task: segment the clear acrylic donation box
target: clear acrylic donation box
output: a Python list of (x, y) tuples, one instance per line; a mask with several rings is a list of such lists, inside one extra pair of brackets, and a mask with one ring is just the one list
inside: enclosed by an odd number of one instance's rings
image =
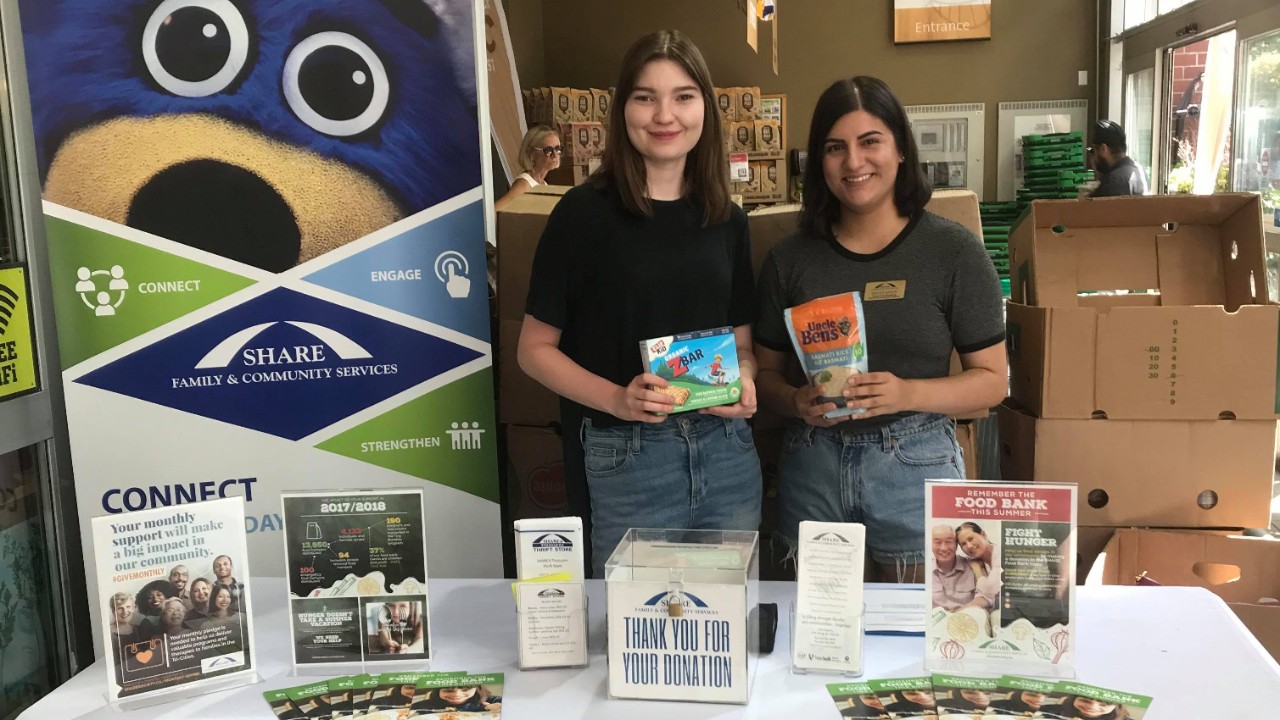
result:
[(609, 694), (615, 698), (747, 704), (759, 656), (758, 583), (758, 532), (736, 531), (630, 529), (606, 562), (609, 678)]

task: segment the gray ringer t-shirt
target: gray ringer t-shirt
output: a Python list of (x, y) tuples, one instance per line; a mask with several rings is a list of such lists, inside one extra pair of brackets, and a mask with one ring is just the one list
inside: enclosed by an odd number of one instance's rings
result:
[(794, 354), (782, 311), (819, 297), (854, 291), (863, 293), (865, 333), (870, 372), (887, 371), (909, 379), (946, 377), (949, 373), (950, 355), (953, 347), (963, 354), (984, 349), (1003, 341), (1005, 332), (1000, 284), (997, 273), (980, 239), (963, 226), (926, 211), (913, 218), (904, 230), (885, 249), (873, 254), (852, 253), (832, 238), (816, 238), (799, 231), (778, 242), (771, 250), (762, 268), (758, 289), (759, 311), (754, 327), (754, 339), (763, 346), (790, 355)]

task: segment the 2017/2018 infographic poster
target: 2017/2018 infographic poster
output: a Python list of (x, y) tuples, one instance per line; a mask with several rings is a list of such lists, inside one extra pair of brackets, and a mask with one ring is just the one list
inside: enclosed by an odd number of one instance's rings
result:
[(423, 528), (423, 496), (421, 490), (401, 490), (301, 493), (282, 494), (294, 664), (355, 663), (430, 659), (426, 556)]
[(164, 693), (217, 680), (233, 684), (237, 676), (252, 676), (255, 664), (252, 631), (243, 499), (238, 497), (91, 519), (101, 601), (106, 612), (102, 633), (108, 666), (108, 698), (113, 701)]

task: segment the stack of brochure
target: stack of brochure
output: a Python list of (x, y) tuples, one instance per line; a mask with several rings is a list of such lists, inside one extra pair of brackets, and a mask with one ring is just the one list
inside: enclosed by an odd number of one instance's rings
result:
[(870, 634), (902, 634), (925, 635), (926, 606), (930, 598), (922, 588), (901, 589), (897, 588), (868, 588), (865, 593), (865, 631)]
[(288, 720), (401, 720), (409, 718), (428, 720), (452, 720), (463, 717), (472, 718), (501, 717), (504, 674), (474, 674), (455, 672), (397, 672), (392, 673), (355, 675), (315, 681), (304, 685), (265, 692), (264, 696), (277, 718)]
[(1152, 697), (1068, 681), (1044, 680), (1007, 675), (997, 678), (989, 678), (934, 674), (922, 676), (830, 684), (827, 689), (842, 717), (867, 720), (913, 720), (917, 718), (936, 718), (940, 720), (1043, 718), (1061, 720), (1075, 720), (1079, 718), (1126, 718), (1130, 720), (1143, 720), (1152, 701)]

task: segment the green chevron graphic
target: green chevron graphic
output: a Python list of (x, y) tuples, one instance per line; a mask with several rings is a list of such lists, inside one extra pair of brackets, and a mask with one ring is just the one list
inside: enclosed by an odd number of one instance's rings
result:
[(65, 369), (253, 284), (254, 280), (178, 256), (63, 219), (46, 215), (46, 228), (61, 357)]
[(491, 402), (481, 402), (492, 397), (492, 369), (486, 368), (397, 408), (317, 445), (321, 449), (455, 488), (498, 503), (496, 446), (498, 440)]

